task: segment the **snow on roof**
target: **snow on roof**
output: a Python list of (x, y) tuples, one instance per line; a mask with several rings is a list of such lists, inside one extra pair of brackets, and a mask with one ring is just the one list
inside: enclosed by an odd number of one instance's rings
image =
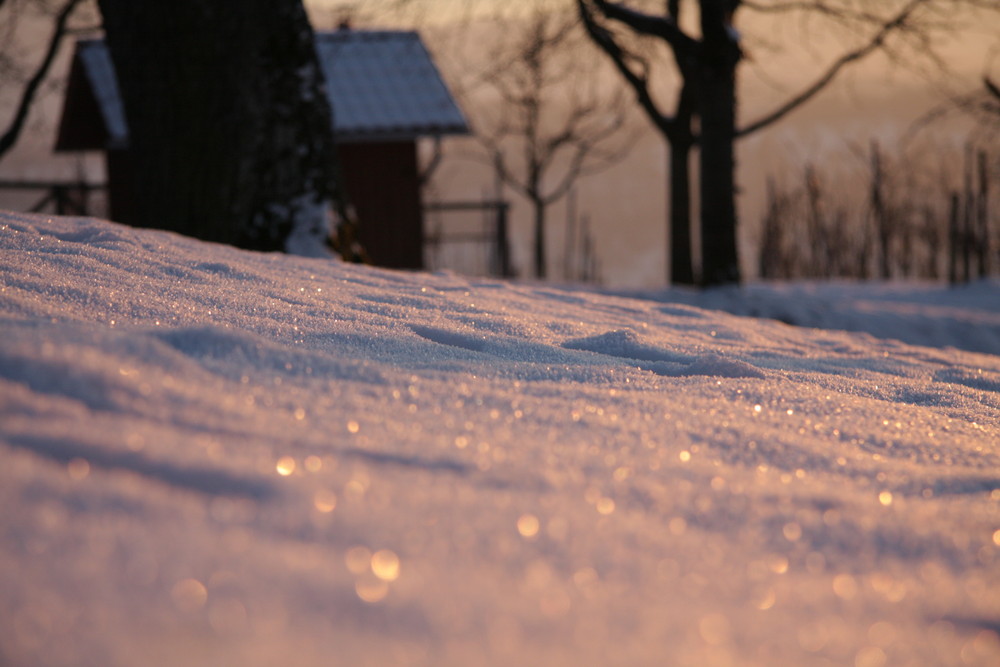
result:
[(106, 44), (100, 40), (81, 40), (78, 44), (77, 54), (84, 66), (84, 70), (97, 103), (108, 135), (108, 141), (111, 146), (124, 146), (128, 140), (128, 130), (113, 64)]
[(331, 33), (317, 33), (316, 48), (327, 80), (328, 94), (334, 108), (336, 129), (341, 138), (393, 135), (404, 137), (468, 133), (468, 127), (461, 111), (455, 102), (418, 33), (410, 31), (365, 31), (342, 30)]
[[(468, 133), (470, 128), (417, 32), (410, 31), (363, 31), (341, 30), (334, 33), (316, 33), (317, 50), (327, 81), (329, 98), (334, 109), (334, 128), (341, 140), (385, 140)], [(76, 50), (98, 105), (112, 146), (126, 144), (128, 131), (113, 64), (106, 43), (102, 40), (80, 40)]]

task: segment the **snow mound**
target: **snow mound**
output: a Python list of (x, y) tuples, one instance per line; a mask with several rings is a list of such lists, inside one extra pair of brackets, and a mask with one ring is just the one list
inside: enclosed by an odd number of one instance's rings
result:
[(634, 330), (626, 329), (568, 341), (562, 345), (567, 349), (582, 350), (633, 361), (639, 367), (662, 375), (675, 377), (692, 376), (704, 376), (730, 378), (755, 378), (762, 379), (766, 377), (763, 371), (749, 363), (736, 359), (729, 359), (719, 355), (711, 354), (695, 357), (674, 352), (641, 342), (639, 335)]
[(700, 375), (712, 377), (733, 378), (752, 378), (763, 379), (767, 377), (762, 370), (744, 361), (729, 359), (716, 355), (706, 355), (688, 366), (681, 375), (693, 376)]
[(969, 351), (1000, 355), (1000, 279), (993, 278), (956, 286), (943, 286), (939, 284), (824, 282), (753, 284), (737, 288), (727, 287), (698, 292), (682, 289), (660, 291), (632, 292), (631, 296), (671, 303), (664, 312), (679, 313), (686, 303), (739, 315), (777, 320), (794, 326), (864, 332), (876, 337), (929, 347), (952, 347)]
[[(0, 664), (7, 665), (615, 665), (1000, 665), (1000, 359), (994, 346), (995, 284), (943, 293), (937, 287), (772, 286), (644, 299), (438, 274), (394, 272), (316, 259), (250, 252), (95, 220), (0, 213)], [(837, 308), (818, 308), (809, 330), (763, 318), (783, 310), (799, 321), (831, 289)], [(756, 317), (722, 313), (750, 293)]]

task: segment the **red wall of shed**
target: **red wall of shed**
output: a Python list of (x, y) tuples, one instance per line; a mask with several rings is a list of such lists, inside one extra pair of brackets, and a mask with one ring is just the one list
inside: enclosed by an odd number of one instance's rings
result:
[(339, 148), (346, 189), (358, 216), (360, 239), (374, 265), (392, 268), (423, 269), (423, 219), (418, 170), (417, 147), (414, 141), (395, 142), (359, 143), (341, 144)]

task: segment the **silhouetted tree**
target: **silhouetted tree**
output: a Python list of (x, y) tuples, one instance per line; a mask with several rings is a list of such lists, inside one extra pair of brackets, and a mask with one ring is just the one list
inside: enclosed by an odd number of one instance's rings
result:
[(983, 85), (985, 92), (984, 99), (980, 105), (981, 110), (990, 116), (996, 121), (1000, 121), (1000, 85), (987, 76), (983, 76)]
[(334, 182), (334, 139), (330, 108), (314, 46), (314, 36), (301, 0), (246, 0), (237, 6), (217, 0), (173, 0), (169, 2), (136, 2), (132, 0), (99, 0), (109, 49), (114, 62), (128, 125), (135, 223), (173, 230), (200, 238), (264, 250), (283, 250), (291, 230), (299, 224), (323, 225)]
[[(747, 0), (666, 0), (663, 16), (633, 9), (625, 4), (600, 0), (576, 0), (580, 15), (593, 40), (606, 53), (635, 92), (637, 100), (670, 145), (672, 174), (670, 221), (675, 282), (687, 282), (687, 267), (682, 255), (691, 253), (685, 232), (690, 208), (687, 160), (691, 146), (700, 145), (700, 192), (702, 247), (701, 283), (707, 285), (739, 281), (740, 275), (737, 245), (733, 141), (777, 122), (825, 89), (844, 69), (874, 53), (884, 52), (897, 63), (936, 61), (938, 57), (932, 37), (956, 29), (950, 20), (959, 8), (1000, 9), (997, 4), (980, 0), (887, 0), (861, 3), (854, 0), (777, 0), (754, 2)], [(734, 26), (734, 17), (742, 7), (765, 14), (801, 13), (820, 17), (862, 37), (829, 63), (810, 84), (760, 118), (738, 128), (736, 124), (736, 74), (742, 58), (740, 36)], [(679, 76), (675, 113), (665, 113), (651, 91), (650, 63), (625, 46), (624, 37), (613, 29), (620, 24), (633, 33), (660, 39), (672, 52)], [(692, 34), (683, 29), (682, 13), (698, 5), (701, 31)]]
[(484, 105), (475, 125), (476, 135), (488, 154), (499, 178), (529, 201), (533, 215), (533, 264), (535, 277), (545, 278), (548, 270), (546, 229), (548, 207), (566, 196), (580, 177), (606, 169), (625, 157), (631, 144), (628, 135), (621, 133), (627, 121), (629, 105), (622, 90), (607, 92), (592, 61), (581, 55), (586, 37), (579, 32), (575, 16), (565, 12), (542, 11), (536, 8), (528, 17), (507, 21), (500, 45), (490, 53), (487, 68), (475, 78), (498, 100), (496, 104)]

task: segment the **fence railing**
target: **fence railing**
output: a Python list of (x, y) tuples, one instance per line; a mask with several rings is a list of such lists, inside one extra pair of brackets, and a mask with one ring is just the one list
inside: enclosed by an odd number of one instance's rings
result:
[[(429, 270), (448, 269), (471, 275), (485, 275), (508, 278), (514, 275), (508, 238), (509, 202), (497, 200), (428, 203), (423, 207), (426, 215), (424, 246), (425, 264)], [(107, 185), (82, 181), (41, 181), (0, 179), (0, 191), (12, 191), (35, 195), (30, 204), (19, 206), (19, 210), (37, 213), (48, 212), (58, 215), (93, 215), (99, 203), (94, 201), (94, 194), (107, 192)]]
[(505, 278), (514, 276), (508, 238), (509, 202), (497, 200), (473, 201), (439, 202), (425, 204), (425, 265), (429, 270), (448, 269), (472, 275), (487, 275)]
[(41, 197), (23, 209), (29, 212), (38, 213), (48, 211), (58, 215), (91, 215), (93, 211), (92, 195), (97, 192), (104, 192), (108, 187), (104, 184), (98, 184), (81, 181), (41, 181), (19, 180), (0, 180), (0, 190), (18, 191), (28, 193), (41, 193)]

